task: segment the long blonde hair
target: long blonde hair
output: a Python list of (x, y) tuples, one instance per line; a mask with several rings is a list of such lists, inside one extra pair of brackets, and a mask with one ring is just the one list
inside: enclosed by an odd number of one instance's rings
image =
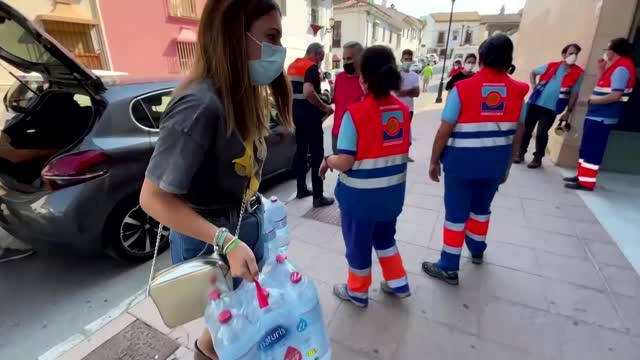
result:
[(270, 86), (256, 86), (252, 84), (248, 65), (247, 42), (246, 34), (255, 21), (274, 10), (280, 12), (278, 4), (273, 0), (208, 0), (203, 10), (198, 31), (198, 46), (193, 67), (185, 81), (178, 87), (177, 92), (181, 91), (194, 81), (204, 79), (211, 80), (224, 107), (226, 127), (229, 136), (236, 130), (244, 140), (252, 140), (268, 135), (272, 99), (279, 114), (278, 121), (289, 128), (293, 128), (292, 115), (292, 99), (290, 83), (284, 72), (275, 79)]

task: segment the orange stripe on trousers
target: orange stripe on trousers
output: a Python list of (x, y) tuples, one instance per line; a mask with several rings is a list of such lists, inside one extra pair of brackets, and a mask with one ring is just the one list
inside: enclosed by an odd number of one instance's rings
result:
[(379, 262), (383, 272), (383, 276), (385, 280), (394, 280), (399, 279), (407, 275), (402, 261), (401, 255), (398, 253), (387, 257), (379, 258)]
[(372, 281), (371, 273), (367, 274), (369, 275), (361, 276), (357, 275), (349, 271), (348, 276), (347, 287), (349, 291), (354, 292), (363, 293), (367, 293)]
[(463, 246), (465, 238), (465, 231), (456, 231), (449, 229), (445, 226), (443, 236), (444, 244), (455, 248), (459, 248)]
[(466, 224), (466, 229), (472, 233), (476, 235), (482, 236), (486, 236), (488, 232), (489, 226), (489, 220), (483, 222), (472, 218), (469, 218)]

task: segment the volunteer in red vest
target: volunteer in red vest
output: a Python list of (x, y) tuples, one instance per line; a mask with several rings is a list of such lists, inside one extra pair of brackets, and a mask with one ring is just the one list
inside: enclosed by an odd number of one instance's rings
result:
[[(531, 83), (534, 89), (529, 99), (527, 114), (525, 121), (525, 131), (519, 153), (514, 162), (521, 163), (525, 161), (525, 155), (529, 146), (532, 134), (537, 124), (536, 147), (532, 161), (528, 164), (528, 168), (539, 168), (542, 163), (548, 141), (548, 133), (558, 115), (564, 113), (560, 120), (568, 122), (578, 98), (579, 90), (583, 80), (583, 69), (575, 64), (582, 47), (576, 44), (569, 44), (563, 48), (562, 53), (563, 61), (549, 63), (538, 67), (531, 72)], [(536, 79), (539, 75), (539, 80), (536, 84)]]
[[(319, 96), (321, 90), (320, 65), (324, 59), (325, 54), (322, 45), (318, 43), (313, 43), (307, 47), (305, 57), (296, 59), (288, 68), (287, 74), (291, 82), (293, 94), (293, 118), (296, 129), (296, 140), (297, 146), (294, 161), (294, 170), (297, 181), (297, 198), (301, 199), (313, 195), (313, 207), (327, 206), (335, 203), (333, 199), (323, 195), (323, 182), (319, 175), (319, 168), (324, 156), (324, 138), (322, 124), (323, 119), (334, 112), (333, 108), (323, 102)], [(313, 193), (308, 189), (306, 181), (308, 166), (308, 154), (311, 158), (311, 177)]]
[(626, 38), (618, 38), (611, 41), (603, 57), (599, 62), (599, 72), (601, 76), (588, 101), (588, 108), (584, 125), (580, 150), (577, 176), (564, 178), (566, 188), (592, 191), (596, 185), (596, 179), (606, 148), (610, 131), (614, 128), (622, 116), (625, 105), (634, 89), (636, 80), (635, 65), (630, 57), (633, 50), (632, 44)]
[(402, 210), (405, 195), (408, 154), (410, 142), (410, 115), (408, 106), (391, 94), (400, 88), (401, 79), (393, 52), (385, 46), (374, 46), (365, 50), (362, 59), (362, 74), (366, 95), (362, 101), (348, 107), (342, 121), (338, 142), (338, 154), (327, 157), (320, 170), (323, 177), (330, 168), (340, 171), (336, 192), (341, 212), (342, 231), (346, 247), (346, 256), (349, 268), (346, 284), (335, 285), (333, 290), (335, 295), (342, 300), (349, 301), (359, 307), (366, 307), (368, 303), (368, 291), (371, 284), (372, 248), (376, 251), (382, 270), (384, 280), (381, 284), (381, 291), (402, 299), (411, 295), (405, 269), (395, 241), (396, 221)]
[(449, 94), (446, 105), (442, 113), (442, 122), (434, 140), (429, 175), (433, 181), (439, 182), (441, 161), (444, 169), (445, 205), (444, 242), (439, 261), (422, 263), (424, 273), (453, 285), (457, 285), (460, 256), (465, 241), (471, 254), (473, 263), (481, 265), (486, 247), (486, 241), (489, 225), (491, 203), (499, 186), (506, 181), (514, 154), (517, 150), (524, 130), (524, 99), (529, 89), (529, 85), (514, 80), (506, 73), (512, 66), (513, 44), (507, 35), (500, 34), (489, 38), (479, 47), (479, 59), (481, 70), (472, 78), (458, 82)]
[(334, 91), (334, 98), (335, 108), (334, 121), (332, 131), (332, 149), (334, 154), (337, 154), (337, 141), (342, 119), (348, 106), (362, 100), (364, 93), (360, 81), (360, 62), (363, 50), (362, 44), (356, 42), (348, 42), (343, 47), (343, 69), (345, 70), (336, 76)]

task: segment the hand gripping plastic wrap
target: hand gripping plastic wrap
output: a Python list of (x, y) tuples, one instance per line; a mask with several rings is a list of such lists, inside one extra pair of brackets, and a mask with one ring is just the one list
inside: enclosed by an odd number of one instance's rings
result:
[(223, 294), (215, 289), (209, 296), (210, 302), (205, 315), (205, 321), (214, 339), (214, 343), (220, 360), (331, 360), (331, 350), (324, 324), (322, 310), (319, 302), (317, 290), (311, 279), (298, 271), (287, 259), (285, 255), (278, 255), (275, 260), (268, 261), (262, 274), (254, 283), (245, 282), (235, 291)]

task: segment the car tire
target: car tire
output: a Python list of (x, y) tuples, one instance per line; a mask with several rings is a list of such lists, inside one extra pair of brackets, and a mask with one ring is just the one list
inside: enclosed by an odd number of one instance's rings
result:
[[(138, 194), (127, 197), (119, 203), (118, 203), (110, 215), (103, 231), (104, 241), (118, 258), (131, 263), (138, 263), (147, 261), (153, 258), (158, 232), (159, 223), (150, 216), (146, 214), (139, 204)], [(164, 227), (162, 232), (163, 234), (160, 243), (158, 253), (161, 253), (169, 247), (169, 232), (168, 228)]]

